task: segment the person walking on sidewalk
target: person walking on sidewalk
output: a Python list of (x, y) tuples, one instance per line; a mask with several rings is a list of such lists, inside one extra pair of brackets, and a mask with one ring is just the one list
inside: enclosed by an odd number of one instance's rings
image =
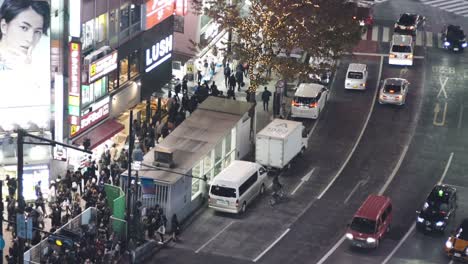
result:
[(231, 70), (229, 65), (228, 63), (224, 69), (224, 75), (225, 83), (225, 87), (228, 88), (229, 81), (231, 74)]
[(269, 100), (271, 96), (271, 92), (266, 88), (268, 87), (265, 87), (263, 92), (262, 93), (262, 98), (264, 111), (268, 111), (269, 101)]
[(234, 90), (236, 85), (236, 78), (234, 74), (232, 73), (228, 80), (229, 88), (230, 89)]
[(174, 242), (177, 242), (179, 240), (178, 237), (180, 233), (180, 224), (179, 222), (176, 214), (175, 213), (172, 217), (171, 221), (172, 233), (172, 237)]
[(242, 86), (244, 85), (244, 75), (242, 71), (238, 70), (235, 75), (236, 81), (238, 85), (238, 91), (240, 91)]

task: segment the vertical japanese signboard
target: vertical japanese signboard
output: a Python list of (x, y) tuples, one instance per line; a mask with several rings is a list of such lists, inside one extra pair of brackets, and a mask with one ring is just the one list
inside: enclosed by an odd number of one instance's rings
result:
[(72, 137), (76, 135), (80, 129), (80, 100), (81, 78), (81, 45), (79, 42), (71, 41), (69, 47), (69, 67), (68, 100), (69, 123), (70, 125), (70, 136)]

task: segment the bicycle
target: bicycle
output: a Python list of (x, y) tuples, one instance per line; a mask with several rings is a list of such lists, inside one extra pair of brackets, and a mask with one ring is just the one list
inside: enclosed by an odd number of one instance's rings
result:
[(272, 193), (272, 196), (269, 201), (271, 207), (272, 206), (273, 206), (279, 202), (281, 202), (285, 197), (286, 196), (283, 190), (284, 189), (279, 189), (281, 190)]

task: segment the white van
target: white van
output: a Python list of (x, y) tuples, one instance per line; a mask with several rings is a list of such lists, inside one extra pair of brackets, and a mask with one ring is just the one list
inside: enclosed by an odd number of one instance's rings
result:
[(361, 90), (365, 90), (368, 76), (368, 69), (366, 64), (352, 63), (350, 63), (347, 72), (345, 82), (345, 89)]
[(414, 45), (413, 41), (412, 36), (408, 35), (398, 35), (394, 34), (392, 40), (390, 47), (389, 58), (389, 65), (406, 65), (410, 66), (413, 65), (413, 59)]
[(267, 172), (265, 168), (258, 164), (253, 162), (235, 160), (214, 178), (210, 185), (208, 206), (218, 211), (233, 213), (244, 213), (248, 204), (258, 195), (264, 193), (266, 188)]
[(297, 89), (295, 93), (294, 99), (291, 104), (291, 117), (308, 118), (317, 119), (319, 116), (321, 111), (324, 107), (328, 98), (328, 89), (324, 86), (320, 84), (312, 83), (301, 83)]

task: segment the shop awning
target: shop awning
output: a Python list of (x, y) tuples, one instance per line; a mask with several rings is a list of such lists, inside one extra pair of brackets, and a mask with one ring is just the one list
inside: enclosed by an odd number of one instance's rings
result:
[(123, 130), (125, 126), (113, 119), (109, 119), (98, 126), (82, 135), (77, 139), (73, 141), (74, 146), (75, 145), (81, 146), (85, 138), (89, 138), (91, 142), (90, 149), (93, 149), (122, 130)]

